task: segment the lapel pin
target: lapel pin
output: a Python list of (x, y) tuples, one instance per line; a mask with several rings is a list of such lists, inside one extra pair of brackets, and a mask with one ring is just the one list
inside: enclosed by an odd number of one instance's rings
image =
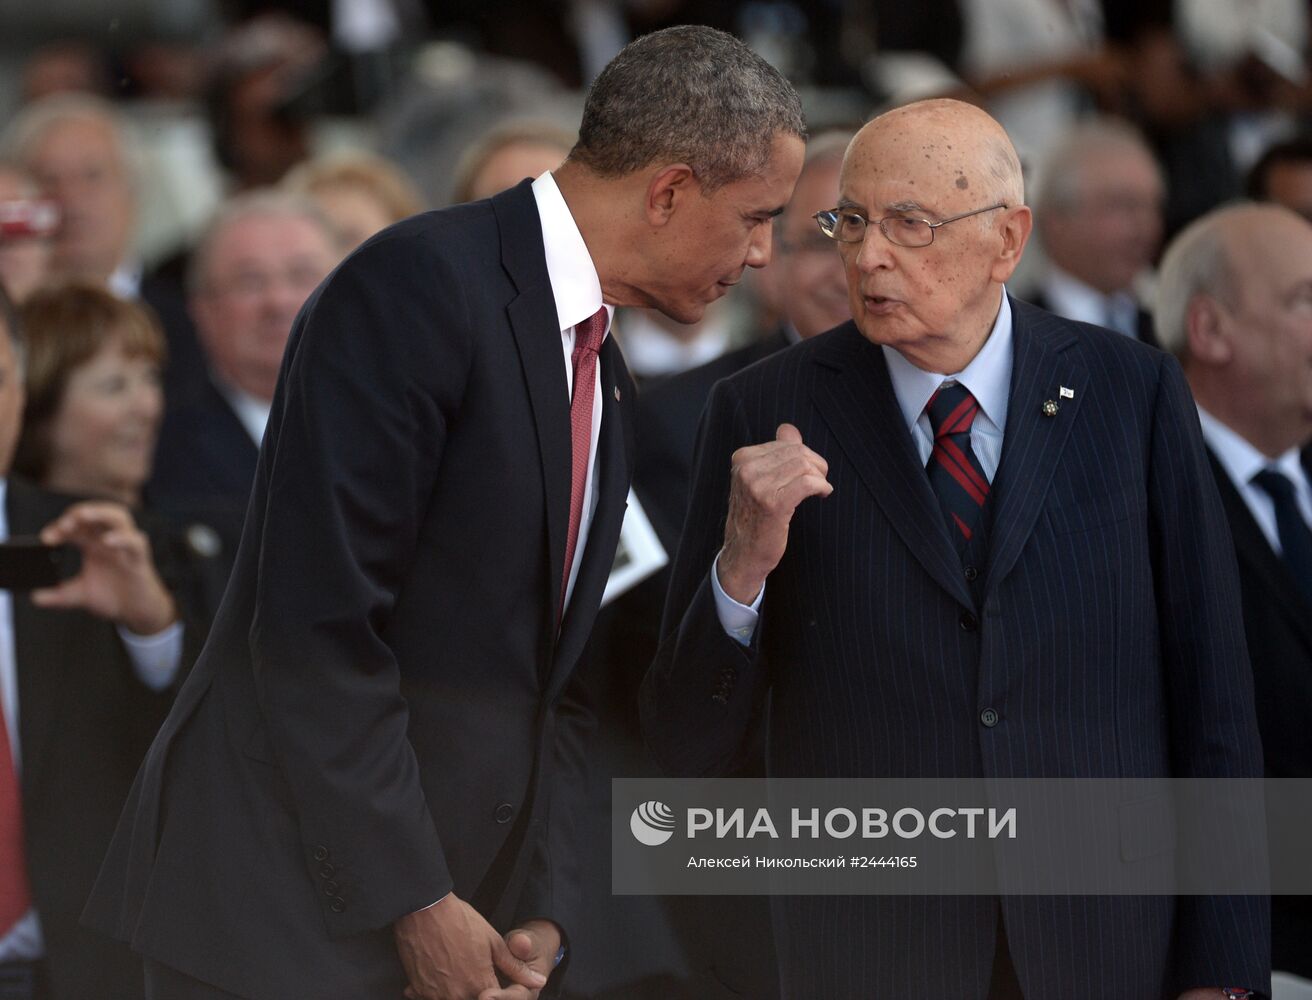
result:
[(1045, 417), (1054, 417), (1058, 411), (1058, 404), (1052, 400), (1046, 400), (1042, 405), (1042, 412)]
[(614, 397), (617, 403), (621, 401), (621, 393), (620, 389), (617, 385), (614, 389)]
[(1069, 399), (1074, 399), (1074, 391), (1066, 386), (1060, 386), (1059, 393), (1060, 398)]

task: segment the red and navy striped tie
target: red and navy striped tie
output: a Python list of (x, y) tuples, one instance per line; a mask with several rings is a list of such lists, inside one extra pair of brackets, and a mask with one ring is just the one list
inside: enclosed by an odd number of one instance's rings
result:
[(989, 495), (989, 483), (970, 443), (970, 430), (979, 407), (971, 393), (960, 383), (944, 383), (928, 401), (926, 410), (934, 435), (933, 449), (925, 470), (946, 517), (949, 531), (959, 550), (964, 550), (977, 525), (980, 512)]

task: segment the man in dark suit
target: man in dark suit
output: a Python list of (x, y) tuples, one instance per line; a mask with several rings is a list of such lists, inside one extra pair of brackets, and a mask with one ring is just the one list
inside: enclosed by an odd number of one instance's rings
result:
[[(79, 926), (78, 919), (138, 767), (169, 705), (182, 660), (185, 635), (174, 601), (157, 572), (148, 542), (124, 508), (110, 503), (77, 503), (15, 479), (0, 477), (0, 540), (39, 536), (49, 544), (68, 542), (82, 550), (82, 571), (54, 589), (27, 591), (8, 577), (0, 594), (0, 890), (0, 995), (17, 1000), (136, 1000), (143, 990), (140, 964), (126, 948)], [(16, 347), (17, 318), (0, 290), (0, 469), (7, 471), (19, 430), (23, 398), (21, 353)]]
[(218, 532), (225, 572), (233, 563), (256, 467), (259, 445), (265, 429), (285, 346), (299, 308), (338, 260), (334, 234), (314, 205), (294, 195), (265, 191), (241, 195), (224, 204), (200, 240), (191, 262), (189, 304), (205, 359), (205, 376), (179, 397), (167, 399), (152, 474), (145, 491), (152, 507), (180, 522), (205, 524)]
[(148, 997), (395, 997), (405, 990), (427, 1000), (536, 997), (563, 951), (571, 892), (570, 805), (552, 793), (577, 787), (590, 715), (571, 678), (612, 564), (630, 478), (632, 385), (607, 331), (613, 305), (647, 305), (688, 323), (770, 253), (771, 221), (787, 201), (801, 165), (804, 129), (798, 98), (783, 78), (738, 41), (707, 28), (682, 28), (643, 37), (619, 54), (589, 92), (578, 144), (562, 167), (496, 197), (403, 221), (365, 243), (312, 295), (297, 320), (279, 379), (233, 579), (207, 646), (144, 765), (86, 917), (146, 955)]
[[(1284, 207), (1244, 204), (1216, 210), (1185, 229), (1168, 248), (1160, 273), (1157, 318), (1164, 344), (1180, 358), (1199, 408), (1203, 435), (1234, 540), (1243, 600), (1243, 617), (1253, 673), (1266, 773), (1271, 778), (1312, 778), (1312, 505), (1307, 459), (1300, 451), (1312, 437), (1312, 224)], [(1273, 896), (1273, 967), (1312, 979), (1312, 901), (1306, 897)]]
[(1034, 304), (1069, 319), (1100, 325), (1156, 347), (1151, 315), (1141, 306), (1135, 284), (1153, 263), (1161, 242), (1165, 193), (1161, 170), (1145, 141), (1130, 125), (1114, 120), (1095, 120), (1071, 129), (1046, 159), (1035, 197), (1035, 224), (1048, 264), (1037, 292), (1028, 298)]
[[(1172, 359), (1120, 335), (1059, 319), (1004, 294), (1030, 231), (1018, 159), (1002, 128), (977, 107), (933, 100), (891, 111), (864, 126), (844, 159), (838, 208), (821, 222), (841, 242), (854, 321), (786, 350), (719, 384), (707, 406), (686, 530), (672, 578), (660, 651), (643, 685), (644, 733), (667, 771), (712, 776), (731, 768), (765, 722), (768, 773), (783, 777), (1000, 777), (1255, 776), (1261, 764), (1233, 558), (1184, 378)], [(1221, 997), (1223, 985), (1265, 989), (1269, 978), (1265, 900), (1242, 897), (775, 897), (772, 913), (785, 997), (858, 995), (890, 982), (908, 996), (1039, 1000), (1097, 994), (1141, 999)]]
[[(835, 203), (839, 171), (850, 133), (831, 132), (811, 137), (792, 199), (774, 224), (774, 259), (758, 277), (758, 286), (782, 322), (767, 337), (641, 390), (636, 405), (634, 490), (667, 553), (676, 552), (685, 514), (697, 424), (714, 383), (784, 347), (836, 325), (849, 316), (843, 268), (834, 244), (817, 231), (812, 214)], [(677, 988), (659, 976), (690, 963), (693, 976), (681, 995), (706, 1000), (724, 992), (766, 1000), (773, 988), (772, 950), (767, 936), (751, 930), (769, 925), (764, 898), (632, 897), (612, 896), (609, 868), (597, 866), (585, 874), (586, 922), (580, 928), (580, 944), (596, 945), (572, 975), (575, 986), (623, 984), (624, 997), (670, 1000)], [(637, 694), (642, 677), (658, 646), (660, 617), (670, 576), (662, 569), (619, 596), (600, 612), (584, 665), (598, 704), (599, 730), (592, 774), (591, 821), (586, 831), (596, 851), (608, 850), (610, 834), (610, 778), (657, 772), (638, 735)], [(617, 964), (614, 957), (630, 939), (664, 940), (670, 935), (656, 933), (652, 923), (673, 927), (678, 946), (665, 950), (645, 944), (641, 954)]]
[(162, 271), (146, 272), (134, 246), (139, 213), (138, 182), (132, 167), (132, 135), (114, 107), (102, 98), (80, 93), (59, 93), (31, 104), (18, 114), (5, 133), (6, 150), (33, 172), (47, 195), (58, 203), (62, 220), (54, 239), (53, 271), (61, 279), (102, 285), (120, 297), (143, 301), (157, 313), (168, 340), (168, 365), (165, 372), (166, 397), (179, 398), (204, 379), (202, 356), (185, 305), (181, 284)]

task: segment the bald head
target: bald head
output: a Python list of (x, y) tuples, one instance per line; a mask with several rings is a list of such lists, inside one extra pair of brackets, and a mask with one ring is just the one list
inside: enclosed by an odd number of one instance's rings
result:
[(867, 123), (857, 135), (848, 153), (853, 168), (870, 165), (872, 157), (886, 155), (895, 148), (904, 156), (919, 156), (925, 163), (938, 165), (953, 186), (988, 201), (1000, 201), (1010, 206), (1024, 203), (1024, 188), (1021, 164), (1012, 142), (1000, 124), (983, 110), (971, 104), (949, 99), (935, 99), (916, 102), (890, 110)]
[(1275, 205), (1242, 204), (1213, 211), (1186, 228), (1170, 246), (1163, 260), (1159, 281), (1158, 324), (1164, 345), (1181, 355), (1198, 403), (1267, 456), (1274, 458), (1312, 439), (1312, 225), (1291, 210)]
[(1023, 203), (1023, 183), (1019, 159), (1003, 128), (983, 110), (956, 100), (930, 100), (903, 106), (872, 120), (858, 133), (845, 157), (840, 176), (840, 213), (848, 222), (840, 248), (844, 261), (852, 316), (867, 339), (899, 350), (912, 364), (947, 375), (963, 369), (987, 339), (1000, 307), (1003, 284), (1016, 269), (1032, 226), (1031, 212)]

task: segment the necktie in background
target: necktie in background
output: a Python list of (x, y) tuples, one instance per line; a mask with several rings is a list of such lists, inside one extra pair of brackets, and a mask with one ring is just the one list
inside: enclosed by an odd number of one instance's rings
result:
[(1297, 504), (1294, 485), (1290, 479), (1281, 472), (1267, 468), (1253, 476), (1253, 483), (1268, 494), (1273, 501), (1276, 515), (1277, 532), (1282, 550), (1282, 558), (1294, 577), (1306, 600), (1312, 604), (1312, 531), (1308, 527)]
[(0, 937), (4, 936), (28, 910), (31, 904), (25, 857), (20, 784), (14, 762), (4, 714), (0, 710)]
[(569, 519), (558, 620), (563, 618), (565, 599), (583, 514), (583, 502), (588, 470), (597, 361), (606, 326), (607, 312), (604, 306), (592, 316), (575, 326), (575, 344), (571, 358), (573, 370), (573, 393), (571, 403), (571, 487)]
[(972, 394), (960, 383), (945, 384), (932, 396), (926, 408), (934, 437), (933, 449), (926, 467), (927, 474), (947, 520), (950, 534), (962, 553), (971, 538), (989, 493), (989, 483), (970, 443), (970, 430), (979, 408)]

